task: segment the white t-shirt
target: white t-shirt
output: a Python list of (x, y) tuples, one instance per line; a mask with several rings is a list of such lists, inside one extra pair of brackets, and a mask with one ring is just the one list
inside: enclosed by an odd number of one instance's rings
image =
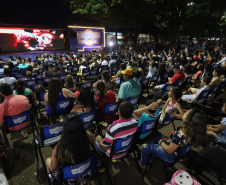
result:
[(146, 78), (153, 77), (151, 76), (155, 75), (157, 69), (155, 68), (157, 67), (151, 68), (153, 67), (149, 66), (149, 70), (148, 74)]
[(108, 64), (107, 60), (104, 60), (101, 65), (108, 65)]
[(117, 63), (116, 62), (116, 60), (110, 60), (109, 65), (109, 67), (113, 64)]
[(12, 85), (15, 83), (16, 83), (16, 79), (13, 77), (5, 77), (1, 79), (0, 80), (0, 85), (2, 83), (6, 83)]

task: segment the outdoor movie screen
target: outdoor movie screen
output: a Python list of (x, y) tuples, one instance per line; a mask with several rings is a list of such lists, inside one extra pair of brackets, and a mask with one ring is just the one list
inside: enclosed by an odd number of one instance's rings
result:
[(8, 29), (2, 28), (0, 28), (0, 51), (4, 52), (15, 51), (29, 51), (36, 50), (34, 51), (43, 50), (56, 50), (65, 49), (64, 44), (64, 37), (63, 30), (53, 30), (47, 29), (49, 30), (43, 29), (24, 29), (20, 28), (16, 29), (6, 28)]

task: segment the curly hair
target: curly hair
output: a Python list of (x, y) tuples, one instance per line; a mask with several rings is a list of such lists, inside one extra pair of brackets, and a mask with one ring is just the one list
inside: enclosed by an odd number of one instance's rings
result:
[(193, 146), (196, 147), (207, 143), (207, 138), (206, 125), (208, 122), (206, 115), (205, 115), (198, 110), (196, 109), (191, 109), (182, 127), (187, 141), (189, 143)]

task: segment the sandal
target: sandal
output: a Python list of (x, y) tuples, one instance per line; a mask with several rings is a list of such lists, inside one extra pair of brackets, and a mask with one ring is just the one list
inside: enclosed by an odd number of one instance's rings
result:
[(21, 133), (21, 134), (23, 137), (23, 139), (27, 139), (28, 137), (27, 131), (26, 130), (22, 130)]

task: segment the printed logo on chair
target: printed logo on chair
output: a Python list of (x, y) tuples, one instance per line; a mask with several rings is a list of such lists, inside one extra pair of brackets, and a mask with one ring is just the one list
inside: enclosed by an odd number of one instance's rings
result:
[(50, 134), (57, 134), (63, 130), (63, 126), (59, 126), (52, 129), (49, 129)]
[(14, 124), (16, 124), (24, 122), (26, 119), (26, 114), (25, 116), (17, 118), (18, 119), (13, 119)]
[(153, 128), (154, 126), (154, 124), (148, 124), (147, 126), (146, 124), (146, 129), (149, 130)]
[(90, 122), (94, 117), (94, 115), (90, 115), (84, 118), (84, 122)]
[(71, 169), (71, 173), (74, 175), (77, 174), (82, 173), (90, 166), (90, 162), (92, 161), (88, 161), (87, 163), (75, 169)]
[(132, 138), (130, 138), (127, 140), (122, 142), (122, 147), (128, 146), (131, 142), (132, 140)]
[(113, 111), (117, 109), (117, 105), (114, 105), (109, 107), (109, 111)]
[(68, 106), (69, 105), (69, 101), (59, 104), (60, 108), (64, 108)]

